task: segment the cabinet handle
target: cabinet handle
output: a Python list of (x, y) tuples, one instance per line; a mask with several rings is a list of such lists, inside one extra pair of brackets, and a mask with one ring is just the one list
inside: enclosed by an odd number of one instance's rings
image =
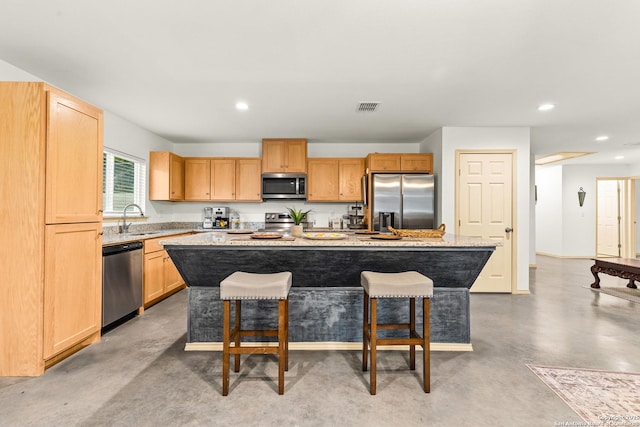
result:
[(103, 213), (103, 209), (99, 209), (98, 212), (99, 213)]

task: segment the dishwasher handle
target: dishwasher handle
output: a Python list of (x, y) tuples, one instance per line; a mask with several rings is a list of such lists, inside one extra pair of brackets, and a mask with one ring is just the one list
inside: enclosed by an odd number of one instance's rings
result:
[(129, 242), (127, 243), (108, 246), (104, 246), (102, 252), (103, 256), (114, 255), (120, 253), (133, 251), (142, 249), (143, 245), (142, 241), (135, 241), (133, 242)]

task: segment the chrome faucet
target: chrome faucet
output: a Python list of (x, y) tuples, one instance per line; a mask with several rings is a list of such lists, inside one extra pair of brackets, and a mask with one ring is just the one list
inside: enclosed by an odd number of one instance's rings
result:
[(140, 206), (134, 203), (129, 203), (131, 204), (126, 205), (123, 210), (123, 222), (121, 230), (121, 234), (123, 234), (128, 233), (131, 223), (127, 224), (126, 220), (127, 216), (126, 212), (129, 207), (137, 207), (140, 212), (141, 216), (145, 216)]

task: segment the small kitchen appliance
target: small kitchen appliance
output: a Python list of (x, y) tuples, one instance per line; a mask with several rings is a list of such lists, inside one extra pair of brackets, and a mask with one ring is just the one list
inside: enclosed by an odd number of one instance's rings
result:
[(367, 227), (364, 224), (364, 216), (363, 207), (357, 204), (350, 206), (348, 216), (349, 221), (348, 226), (349, 229), (362, 229)]
[(228, 229), (230, 221), (229, 220), (229, 207), (205, 207), (204, 212), (203, 229)]
[(212, 229), (214, 220), (213, 217), (213, 208), (211, 207), (205, 207), (204, 210), (203, 229)]

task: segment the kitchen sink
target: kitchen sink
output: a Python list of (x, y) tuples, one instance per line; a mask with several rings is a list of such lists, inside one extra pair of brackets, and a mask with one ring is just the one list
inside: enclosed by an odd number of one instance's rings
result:
[(142, 237), (156, 235), (163, 233), (161, 231), (157, 231), (155, 232), (137, 233), (129, 233), (125, 234), (126, 236), (135, 237)]

